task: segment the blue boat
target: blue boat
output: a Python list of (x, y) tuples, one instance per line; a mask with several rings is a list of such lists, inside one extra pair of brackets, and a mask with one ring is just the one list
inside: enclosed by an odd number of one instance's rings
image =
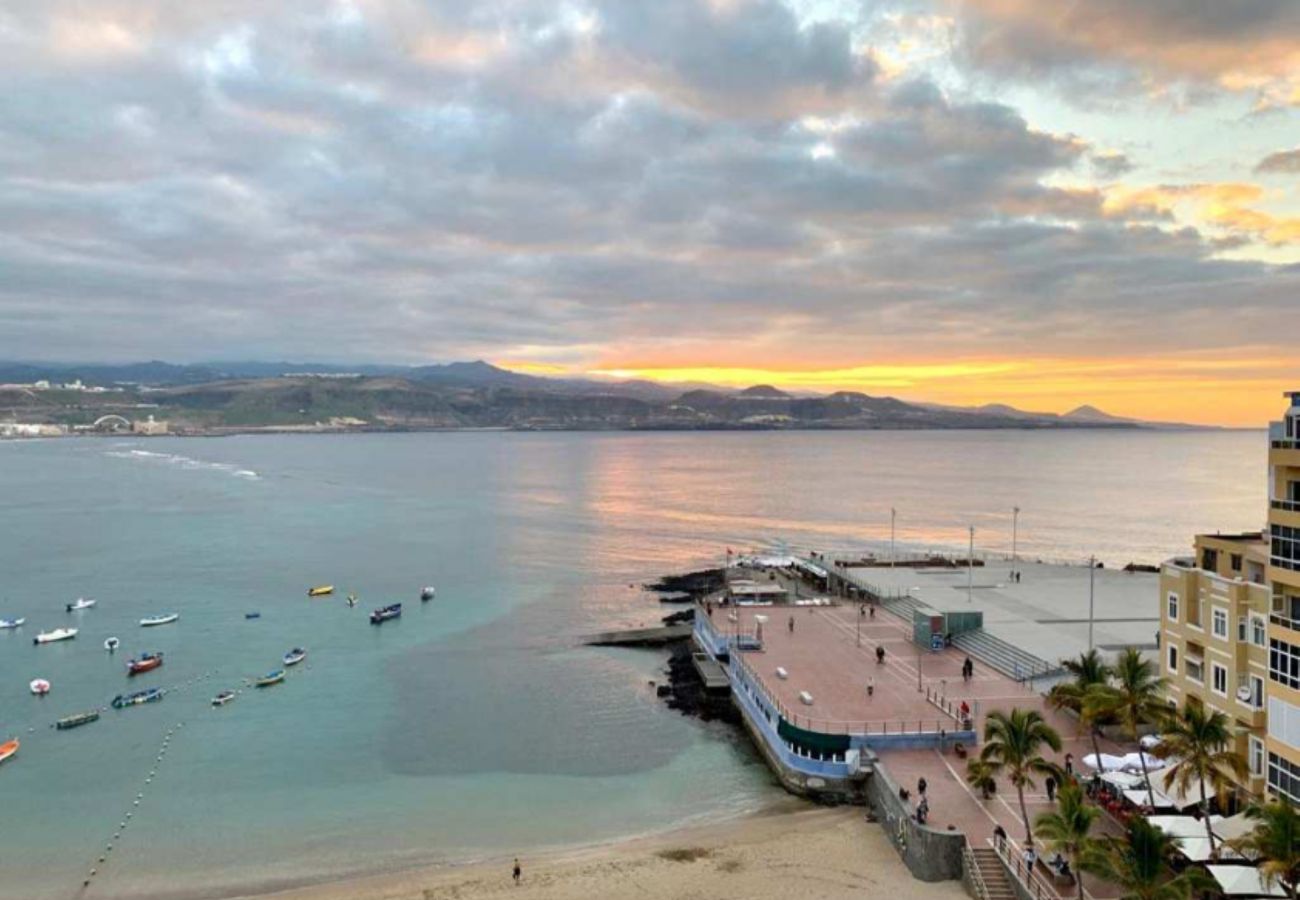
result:
[(254, 681), (254, 686), (258, 688), (264, 688), (278, 684), (284, 681), (286, 672), (282, 669), (278, 669)]
[(374, 610), (370, 615), (370, 623), (376, 625), (381, 624), (385, 621), (399, 617), (401, 614), (402, 607), (401, 603), (396, 603)]
[(164, 695), (164, 690), (157, 688), (126, 694), (120, 694), (114, 697), (110, 705), (116, 709), (123, 709), (131, 706), (160, 701)]
[(261, 616), (260, 612), (245, 612), (244, 618), (247, 620), (257, 619)]

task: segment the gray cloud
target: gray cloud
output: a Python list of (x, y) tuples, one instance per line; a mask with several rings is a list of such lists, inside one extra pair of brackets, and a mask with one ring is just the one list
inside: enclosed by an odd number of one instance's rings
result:
[(1300, 148), (1291, 150), (1279, 151), (1269, 154), (1256, 165), (1254, 171), (1258, 173), (1300, 173)]
[[(1214, 259), (1220, 247), (1193, 231), (1172, 232), (1105, 217), (1097, 191), (1054, 187), (1053, 175), (1120, 163), (1074, 137), (1034, 131), (1014, 108), (947, 95), (924, 77), (887, 85), (846, 25), (805, 26), (776, 0), (726, 5), (672, 0), (663, 4), (503, 2), (487, 4), (105, 4), (89, 16), (80, 5), (17, 3), (0, 26), (0, 156), (0, 355), (75, 358), (326, 357), (402, 361), (502, 355), (569, 358), (609, 351), (649, 357), (673, 344), (715, 357), (746, 351), (738, 337), (775, 329), (846, 361), (905, 344), (919, 354), (1011, 352), (1032, 338), (1046, 353), (1145, 347), (1164, 316), (1177, 313), (1187, 347), (1248, 339), (1265, 317), (1290, 316), (1298, 273), (1262, 264)], [(1232, 301), (1232, 321), (1198, 315)]]

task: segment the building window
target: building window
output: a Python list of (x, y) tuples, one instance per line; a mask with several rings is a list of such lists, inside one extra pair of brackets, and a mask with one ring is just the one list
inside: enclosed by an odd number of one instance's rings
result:
[(1267, 642), (1266, 631), (1266, 624), (1265, 619), (1261, 616), (1251, 615), (1251, 642), (1256, 646), (1265, 647)]
[(1226, 611), (1222, 609), (1216, 608), (1212, 610), (1212, 632), (1214, 637), (1226, 640), (1228, 636), (1228, 615)]
[(1171, 621), (1177, 621), (1179, 616), (1179, 595), (1175, 592), (1169, 592), (1167, 596), (1167, 618)]
[(1248, 618), (1244, 614), (1238, 617), (1237, 637), (1237, 641), (1244, 644), (1248, 638)]
[(1279, 797), (1294, 803), (1300, 803), (1300, 767), (1275, 753), (1269, 753), (1267, 780), (1270, 792)]
[(1248, 762), (1250, 774), (1254, 777), (1260, 777), (1264, 774), (1266, 754), (1263, 741), (1251, 734), (1248, 738)]
[(1300, 690), (1300, 648), (1283, 641), (1275, 639), (1270, 639), (1269, 668), (1269, 675), (1270, 679), (1292, 689)]
[(1277, 566), (1293, 570), (1300, 570), (1300, 528), (1281, 525), (1271, 524), (1269, 529), (1270, 541), (1271, 562)]
[(1199, 684), (1204, 684), (1204, 659), (1189, 655), (1185, 662), (1186, 678)]
[(1210, 548), (1204, 548), (1202, 552), (1202, 569), (1212, 572), (1217, 572), (1218, 564), (1217, 550)]
[(1211, 663), (1212, 677), (1212, 690), (1217, 694), (1226, 697), (1228, 688), (1228, 676), (1227, 669), (1222, 665), (1215, 663)]
[(1242, 568), (1243, 559), (1241, 554), (1230, 554), (1230, 562), (1231, 570), (1235, 572), (1240, 572)]
[(1251, 701), (1251, 706), (1256, 709), (1264, 709), (1264, 680), (1261, 676), (1250, 675)]
[(1178, 671), (1178, 653), (1176, 645), (1170, 644), (1167, 649), (1167, 671), (1175, 675)]

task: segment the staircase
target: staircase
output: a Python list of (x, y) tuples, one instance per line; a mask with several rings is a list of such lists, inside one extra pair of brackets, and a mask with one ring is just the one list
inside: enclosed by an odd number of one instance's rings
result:
[(968, 845), (966, 849), (965, 860), (970, 870), (970, 880), (975, 888), (980, 900), (1016, 900), (1016, 894), (1006, 873), (1005, 867), (994, 850), (988, 847), (979, 848)]
[(1016, 646), (981, 629), (953, 636), (953, 645), (998, 671), (1018, 681), (1035, 680), (1057, 675), (1062, 671), (1059, 664), (1052, 664)]
[(924, 608), (925, 604), (908, 595), (886, 596), (881, 602), (881, 607), (886, 611), (904, 620), (910, 624), (914, 621), (914, 613), (916, 609)]

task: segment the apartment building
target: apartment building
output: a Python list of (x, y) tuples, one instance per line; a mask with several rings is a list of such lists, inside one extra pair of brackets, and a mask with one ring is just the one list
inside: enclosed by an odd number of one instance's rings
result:
[(1267, 579), (1270, 585), (1271, 604), (1268, 625), (1269, 657), (1267, 692), (1267, 789), (1270, 795), (1300, 804), (1300, 392), (1289, 393), (1290, 404), (1282, 420), (1270, 425), (1268, 539)]

